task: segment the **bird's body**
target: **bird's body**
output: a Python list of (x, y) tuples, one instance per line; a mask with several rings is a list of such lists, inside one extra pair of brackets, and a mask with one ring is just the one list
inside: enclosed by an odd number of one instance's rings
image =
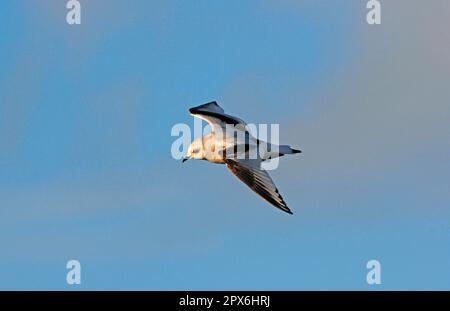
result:
[(212, 132), (193, 141), (188, 149), (187, 157), (183, 161), (188, 159), (205, 160), (212, 163), (221, 164), (226, 164), (230, 171), (259, 195), (274, 206), (288, 213), (293, 214), (287, 206), (267, 172), (261, 168), (261, 163), (267, 160), (272, 159), (288, 154), (293, 154), (302, 152), (285, 145), (275, 145), (255, 138), (249, 131), (245, 122), (238, 118), (225, 114), (223, 109), (215, 102), (211, 102), (200, 106), (192, 108), (189, 110), (192, 115), (208, 122), (212, 128)]

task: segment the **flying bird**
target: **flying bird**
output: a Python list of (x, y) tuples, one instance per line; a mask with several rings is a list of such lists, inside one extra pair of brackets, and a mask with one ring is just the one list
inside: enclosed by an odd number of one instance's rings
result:
[[(242, 119), (226, 114), (222, 108), (215, 101), (189, 109), (190, 114), (207, 122), (211, 126), (212, 132), (193, 141), (190, 145), (186, 155), (183, 159), (184, 162), (190, 159), (201, 160), (206, 160), (212, 163), (225, 164), (232, 173), (249, 187), (256, 193), (271, 204), (285, 212), (292, 214), (292, 211), (288, 207), (268, 173), (268, 172), (261, 167), (262, 162), (289, 154), (301, 153), (301, 151), (294, 149), (287, 145), (276, 145), (262, 141), (254, 137), (250, 132), (246, 124)], [(233, 128), (233, 133), (228, 132), (231, 127)]]

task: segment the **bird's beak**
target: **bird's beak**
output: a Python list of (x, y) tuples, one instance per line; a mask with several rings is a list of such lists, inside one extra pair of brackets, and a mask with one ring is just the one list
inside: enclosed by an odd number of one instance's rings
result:
[(186, 161), (190, 159), (188, 157), (184, 157), (182, 160), (182, 163), (186, 162)]

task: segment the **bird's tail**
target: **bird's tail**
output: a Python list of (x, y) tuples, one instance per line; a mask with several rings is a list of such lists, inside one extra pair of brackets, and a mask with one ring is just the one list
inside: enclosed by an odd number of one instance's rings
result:
[(279, 148), (279, 153), (280, 155), (291, 154), (301, 153), (303, 151), (291, 148), (289, 145), (280, 145)]

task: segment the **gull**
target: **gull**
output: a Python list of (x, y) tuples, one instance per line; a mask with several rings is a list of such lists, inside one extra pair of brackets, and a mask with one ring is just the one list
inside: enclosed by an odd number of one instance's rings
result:
[[(289, 214), (293, 214), (278, 191), (267, 171), (260, 166), (262, 162), (289, 154), (301, 153), (300, 150), (294, 149), (287, 145), (275, 145), (258, 139), (253, 136), (246, 124), (242, 119), (226, 114), (222, 108), (214, 101), (195, 107), (189, 109), (190, 114), (207, 122), (211, 127), (212, 131), (208, 134), (193, 141), (190, 145), (186, 155), (183, 159), (183, 163), (189, 159), (200, 160), (205, 160), (212, 163), (221, 164), (225, 164), (232, 173), (256, 193), (272, 205)], [(234, 132), (230, 134), (229, 128), (232, 128)]]

